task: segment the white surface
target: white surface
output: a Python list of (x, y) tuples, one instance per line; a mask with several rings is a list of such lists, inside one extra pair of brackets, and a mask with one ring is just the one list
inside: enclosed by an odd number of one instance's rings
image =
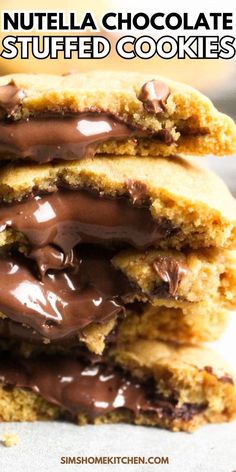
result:
[[(193, 434), (179, 433), (173, 433), (153, 428), (137, 427), (126, 425), (111, 425), (95, 427), (91, 426), (79, 427), (72, 424), (54, 422), (52, 423), (18, 424), (0, 424), (0, 439), (4, 432), (17, 432), (20, 437), (20, 444), (11, 448), (6, 448), (0, 444), (0, 472), (56, 472), (62, 470), (79, 471), (92, 470), (93, 472), (114, 471), (147, 472), (151, 471), (186, 472), (232, 472), (236, 470), (236, 423), (220, 425), (208, 425)], [(170, 465), (63, 465), (59, 463), (62, 456), (169, 456)], [(236, 370), (236, 314), (233, 313), (227, 330), (220, 340), (212, 345), (228, 362)], [(224, 179), (236, 194), (236, 186), (234, 181), (236, 168), (236, 158), (219, 159), (218, 158), (202, 159), (202, 163), (214, 168)]]
[[(20, 435), (21, 441), (19, 445), (11, 448), (0, 447), (0, 468), (2, 472), (56, 472), (60, 471), (125, 472), (153, 472), (157, 471), (176, 472), (233, 472), (236, 468), (236, 423), (221, 426), (209, 425), (192, 434), (182, 433), (172, 433), (154, 428), (134, 427), (127, 425), (100, 426), (96, 427), (88, 426), (79, 428), (73, 425), (54, 422), (50, 423), (5, 425), (0, 429), (4, 431), (15, 431)], [(169, 456), (169, 465), (75, 465), (60, 465), (60, 456), (109, 456)]]

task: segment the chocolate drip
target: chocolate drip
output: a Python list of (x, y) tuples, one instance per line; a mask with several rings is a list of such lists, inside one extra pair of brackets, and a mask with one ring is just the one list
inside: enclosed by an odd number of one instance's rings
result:
[[(77, 333), (92, 323), (103, 323), (123, 312), (127, 298), (133, 291), (125, 276), (110, 265), (110, 258), (113, 254), (93, 245), (89, 250), (85, 244), (111, 245), (130, 244), (139, 248), (144, 248), (170, 235), (175, 231), (170, 223), (163, 219), (154, 221), (148, 208), (134, 206), (124, 197), (115, 199), (99, 197), (91, 192), (82, 190), (62, 190), (51, 194), (30, 198), (23, 202), (3, 206), (0, 210), (0, 231), (10, 227), (23, 234), (29, 242), (30, 247), (28, 255), (30, 259), (9, 257), (0, 260), (0, 311), (19, 324), (25, 324), (36, 332), (36, 336), (28, 330), (29, 337), (37, 341), (44, 337), (56, 342), (67, 339), (75, 340)], [(11, 325), (9, 329), (24, 339), (25, 333)], [(42, 280), (37, 280), (36, 266)], [(33, 264), (32, 260), (36, 261), (34, 274), (32, 270)]]
[(159, 80), (151, 80), (143, 85), (139, 94), (138, 99), (143, 102), (143, 106), (146, 111), (157, 114), (162, 113), (166, 110), (166, 103), (170, 93), (169, 87), (166, 84)]
[(16, 322), (23, 323), (32, 328), (43, 337), (55, 340), (66, 339), (74, 336), (84, 328), (92, 323), (103, 323), (116, 316), (124, 310), (122, 301), (133, 292), (125, 276), (110, 265), (110, 253), (96, 248), (83, 248), (74, 255), (75, 272), (63, 271), (51, 271), (40, 281), (34, 276), (25, 260), (9, 257), (0, 259), (0, 311)]
[(184, 264), (177, 260), (172, 257), (166, 256), (158, 256), (153, 263), (153, 267), (157, 274), (162, 280), (168, 284), (169, 290), (169, 295), (175, 298), (178, 288), (179, 284), (183, 277), (187, 272), (187, 268)]
[(8, 227), (12, 228), (24, 234), (28, 240), (32, 249), (37, 249), (54, 244), (67, 254), (79, 243), (107, 244), (129, 244), (139, 249), (144, 249), (172, 235), (176, 230), (168, 220), (162, 218), (154, 221), (148, 207), (136, 207), (129, 202), (127, 198), (113, 198), (99, 197), (91, 192), (80, 190), (62, 190), (53, 194), (38, 196), (21, 203), (16, 203), (0, 207), (0, 232)]
[(200, 414), (207, 406), (203, 404), (199, 405), (186, 403), (180, 408), (176, 407), (176, 402), (156, 396), (154, 386), (145, 385), (109, 365), (102, 364), (86, 365), (75, 359), (67, 357), (41, 356), (37, 358), (11, 360), (9, 358), (0, 362), (0, 381), (3, 385), (29, 389), (41, 396), (49, 402), (60, 407), (64, 410), (68, 411), (74, 416), (79, 413), (85, 413), (90, 421), (98, 415), (105, 414), (124, 408), (129, 410), (136, 415), (140, 413), (153, 413), (161, 417), (165, 416), (172, 420), (176, 418), (181, 418), (186, 421), (190, 420), (195, 414)]
[(35, 260), (37, 264), (40, 276), (43, 278), (49, 269), (58, 270), (62, 270), (68, 268), (73, 270), (76, 266), (76, 262), (73, 249), (70, 249), (66, 255), (60, 250), (55, 247), (49, 245), (47, 246), (38, 248), (31, 250), (29, 254), (29, 258)]
[[(18, 88), (18, 87), (12, 79), (7, 85), (0, 86), (0, 111), (3, 111), (7, 118), (10, 118), (20, 107), (22, 103), (22, 101), (25, 95), (24, 91)], [(26, 138), (22, 136), (22, 140)]]

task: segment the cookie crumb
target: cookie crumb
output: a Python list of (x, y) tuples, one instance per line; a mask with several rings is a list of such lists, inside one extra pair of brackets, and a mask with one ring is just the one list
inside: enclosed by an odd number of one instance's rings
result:
[(5, 433), (3, 436), (2, 440), (2, 444), (6, 447), (11, 447), (17, 445), (19, 443), (20, 439), (18, 435), (14, 433)]

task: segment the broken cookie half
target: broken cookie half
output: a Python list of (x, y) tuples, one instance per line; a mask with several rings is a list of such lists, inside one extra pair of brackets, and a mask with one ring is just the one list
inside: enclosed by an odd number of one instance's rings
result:
[(236, 152), (236, 128), (231, 119), (217, 111), (207, 98), (189, 87), (158, 77), (109, 73), (92, 73), (65, 76), (31, 75), (15, 75), (0, 78), (0, 159), (4, 162), (0, 170), (0, 421), (19, 421), (68, 417), (79, 424), (125, 422), (163, 427), (173, 430), (191, 431), (206, 422), (217, 422), (234, 419), (236, 411), (236, 389), (230, 369), (210, 351), (193, 345), (219, 337), (236, 302), (236, 201), (220, 178), (181, 157), (180, 153), (200, 155), (213, 152), (217, 156)]
[[(223, 181), (212, 172), (202, 169), (185, 159), (174, 157), (167, 160), (163, 158), (136, 158), (135, 165), (131, 157), (109, 157), (105, 159), (100, 157), (62, 164), (32, 165), (25, 166), (15, 165), (4, 166), (0, 171), (0, 216), (1, 244), (15, 238), (18, 233), (24, 234), (32, 244), (44, 245), (52, 243), (60, 246), (61, 242), (58, 238), (58, 232), (52, 233), (54, 224), (62, 226), (70, 233), (70, 241), (69, 245), (82, 242), (92, 244), (106, 240), (112, 240), (114, 244), (126, 244), (142, 249), (152, 246), (167, 248), (172, 247), (179, 249), (183, 247), (201, 248), (212, 246), (233, 249), (236, 245), (236, 203)], [(73, 228), (73, 242), (70, 228), (66, 227), (66, 220)], [(38, 233), (40, 227), (40, 238)]]
[(139, 74), (110, 72), (99, 72), (74, 74), (65, 76), (28, 74), (14, 74), (0, 78), (0, 155), (1, 159), (33, 160), (40, 163), (56, 159), (74, 160), (98, 153), (119, 155), (168, 156), (178, 153), (201, 155), (207, 154), (222, 155), (231, 154), (236, 151), (236, 127), (231, 119), (217, 110), (208, 98), (185, 84), (178, 83), (165, 78)]
[(33, 421), (37, 419), (53, 419), (66, 416), (80, 424), (91, 423), (111, 423), (124, 421), (141, 425), (159, 426), (176, 431), (192, 431), (205, 422), (218, 422), (232, 420), (236, 414), (236, 391), (233, 376), (228, 367), (213, 352), (201, 347), (179, 347), (175, 344), (149, 341), (137, 341), (131, 344), (117, 346), (102, 358), (88, 360), (74, 355), (40, 354), (26, 359), (7, 352), (2, 352), (0, 362), (0, 421)]

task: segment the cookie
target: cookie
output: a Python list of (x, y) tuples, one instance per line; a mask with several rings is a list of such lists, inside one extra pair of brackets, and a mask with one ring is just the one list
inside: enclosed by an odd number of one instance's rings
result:
[(136, 302), (125, 306), (125, 317), (120, 316), (103, 323), (91, 323), (89, 326), (68, 339), (49, 339), (42, 336), (35, 330), (24, 324), (16, 322), (0, 313), (0, 343), (8, 349), (12, 349), (27, 357), (40, 352), (49, 354), (55, 352), (70, 353), (82, 348), (86, 349), (91, 353), (100, 355), (116, 343), (132, 342), (140, 339), (170, 341), (182, 344), (196, 344), (218, 340), (226, 327), (229, 319), (229, 312), (219, 300), (208, 300), (208, 302), (190, 303), (177, 303), (173, 306), (154, 306), (149, 303)]
[[(0, 244), (12, 243), (22, 233), (32, 240), (33, 231), (27, 231), (27, 225), (43, 229), (50, 229), (50, 221), (55, 224), (55, 217), (61, 225), (66, 218), (83, 224), (84, 243), (98, 243), (104, 240), (126, 244), (142, 249), (154, 245), (158, 247), (173, 247), (178, 249), (186, 245), (195, 248), (212, 246), (234, 248), (236, 239), (236, 202), (221, 179), (213, 173), (197, 166), (179, 157), (166, 158), (149, 158), (145, 160), (137, 156), (134, 167), (132, 158), (127, 157), (91, 158), (66, 164), (17, 166), (10, 165), (0, 170), (0, 201), (9, 203), (18, 200), (25, 200), (20, 206), (14, 205), (0, 208)], [(17, 213), (24, 211), (24, 221)], [(78, 215), (81, 209), (82, 215)]]
[[(8, 339), (13, 338), (38, 344), (63, 344), (74, 346), (82, 342), (93, 352), (101, 353), (110, 340), (109, 334), (115, 329), (119, 329), (120, 322), (126, 315), (127, 319), (124, 325), (138, 336), (142, 330), (142, 326), (146, 323), (143, 333), (149, 338), (151, 332), (154, 338), (174, 339), (181, 342), (185, 341), (187, 332), (193, 341), (214, 339), (221, 333), (228, 310), (236, 307), (235, 252), (212, 249), (205, 250), (165, 251), (150, 249), (143, 252), (132, 250), (119, 252), (92, 245), (79, 245), (64, 254), (54, 246), (48, 245), (35, 249), (29, 249), (25, 255), (17, 252), (15, 247), (2, 253), (0, 260), (0, 336)], [(166, 316), (170, 317), (173, 312), (173, 325), (165, 326)], [(182, 319), (188, 329), (181, 334)], [(133, 314), (130, 322), (129, 311)], [(151, 316), (149, 304), (153, 309)], [(212, 322), (212, 334), (209, 326)], [(141, 310), (142, 316), (138, 317)]]
[(228, 421), (236, 416), (236, 391), (233, 376), (228, 367), (212, 352), (204, 348), (178, 347), (174, 344), (167, 344), (160, 342), (141, 341), (117, 347), (108, 356), (94, 362), (86, 363), (81, 359), (68, 356), (50, 355), (41, 355), (26, 359), (12, 356), (8, 353), (1, 353), (0, 372), (1, 385), (0, 404), (0, 421), (32, 421), (40, 419), (54, 419), (65, 415), (80, 424), (95, 423), (129, 422), (141, 425), (159, 426), (176, 431), (192, 431), (204, 423)]
[(212, 154), (218, 155), (233, 154), (236, 150), (236, 127), (230, 118), (217, 111), (209, 99), (191, 87), (164, 78), (133, 73), (99, 72), (74, 74), (65, 76), (12, 74), (0, 78), (0, 158), (5, 159), (29, 159), (41, 162), (57, 159), (76, 159), (97, 153), (151, 156), (155, 155), (170, 156), (177, 152), (197, 155)]
[(229, 318), (229, 312), (222, 304), (219, 300), (210, 300), (196, 303), (176, 303), (166, 307), (164, 303), (159, 306), (150, 304), (152, 303), (130, 305), (127, 309), (127, 316), (119, 322), (115, 332), (116, 334), (115, 338), (116, 342), (132, 342), (140, 339), (170, 341), (181, 344), (199, 344), (205, 342), (211, 342), (219, 339), (227, 325)]

